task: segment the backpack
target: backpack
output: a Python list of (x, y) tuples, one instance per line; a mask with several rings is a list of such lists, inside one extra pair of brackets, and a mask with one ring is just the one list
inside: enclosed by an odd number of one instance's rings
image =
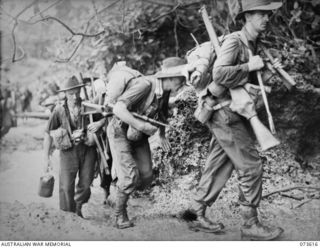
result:
[(115, 64), (112, 68), (108, 74), (107, 79), (106, 90), (105, 103), (108, 104), (114, 104), (122, 93), (124, 92), (128, 85), (130, 81), (134, 79), (142, 76), (142, 74), (138, 71), (131, 68), (123, 64)]
[[(192, 73), (195, 71), (199, 71), (201, 74), (201, 80), (195, 85), (193, 84), (198, 96), (201, 96), (207, 87), (208, 87), (210, 91), (217, 92), (216, 96), (220, 95), (224, 91), (225, 91), (224, 87), (218, 85), (212, 82), (212, 72), (215, 61), (217, 57), (213, 46), (210, 41), (205, 42), (190, 50), (186, 54), (186, 58), (188, 62), (189, 66), (189, 72)], [(247, 42), (241, 31), (237, 31), (219, 38), (221, 44), (229, 37), (237, 37), (238, 41), (244, 43), (247, 47)]]
[(189, 70), (191, 73), (195, 71), (199, 71), (202, 75), (200, 81), (195, 85), (194, 83), (193, 85), (197, 93), (198, 93), (205, 89), (207, 86), (212, 80), (212, 68), (215, 61), (216, 57), (215, 51), (210, 41), (201, 44), (188, 51), (185, 56), (188, 62)]

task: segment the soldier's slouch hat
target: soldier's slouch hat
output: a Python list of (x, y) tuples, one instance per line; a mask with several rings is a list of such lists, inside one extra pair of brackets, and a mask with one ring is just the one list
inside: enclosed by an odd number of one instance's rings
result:
[(85, 86), (84, 84), (80, 84), (80, 83), (77, 78), (76, 76), (72, 76), (71, 78), (64, 83), (59, 91), (59, 92), (66, 91), (81, 87)]
[(189, 76), (188, 74), (187, 65), (187, 60), (182, 58), (176, 57), (170, 57), (163, 60), (162, 63), (161, 71), (159, 71), (156, 75), (157, 78), (161, 78), (178, 77), (183, 77), (186, 79), (186, 83), (188, 83)]
[(281, 7), (282, 6), (282, 2), (281, 1), (269, 0), (228, 0), (229, 4), (230, 12), (235, 14), (235, 19), (238, 20), (242, 18), (243, 18), (244, 14), (248, 12), (255, 11), (270, 11), (275, 10)]

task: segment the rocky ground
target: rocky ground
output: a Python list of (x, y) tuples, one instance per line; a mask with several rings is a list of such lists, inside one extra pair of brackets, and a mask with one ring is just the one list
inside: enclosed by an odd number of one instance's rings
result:
[[(188, 208), (197, 183), (194, 173), (176, 177), (167, 184), (154, 185), (150, 191), (137, 193), (130, 199), (128, 211), (135, 223), (135, 227), (124, 230), (119, 230), (113, 227), (114, 222), (112, 205), (103, 205), (103, 192), (99, 187), (99, 179), (95, 179), (92, 189), (92, 196), (88, 204), (84, 206), (84, 220), (74, 214), (60, 211), (58, 205), (58, 155), (55, 151), (53, 158), (55, 180), (56, 178), (54, 193), (51, 198), (41, 198), (37, 194), (43, 164), (42, 139), (45, 122), (38, 120), (28, 120), (24, 122), (20, 121), (17, 128), (13, 128), (1, 141), (0, 174), (0, 240), (7, 240), (240, 240), (240, 219), (236, 202), (237, 190), (234, 176), (228, 183), (217, 202), (208, 212), (209, 217), (224, 223), (226, 227), (225, 234), (217, 235), (189, 230), (185, 221), (180, 218), (181, 211)], [(286, 231), (279, 240), (319, 240), (320, 234), (320, 202), (318, 192), (307, 190), (303, 191), (299, 189), (282, 193), (286, 195), (275, 194), (263, 200), (259, 211), (262, 221), (283, 227)], [(273, 158), (269, 153), (265, 162), (270, 170), (275, 162), (280, 166), (288, 166), (288, 172), (275, 176), (266, 171), (264, 194), (289, 185), (319, 186), (319, 171), (315, 169), (311, 171), (302, 171), (298, 169), (298, 165), (291, 160), (290, 155), (280, 152), (280, 148)], [(313, 165), (318, 169), (319, 161), (315, 161)], [(114, 197), (112, 193), (111, 204)]]

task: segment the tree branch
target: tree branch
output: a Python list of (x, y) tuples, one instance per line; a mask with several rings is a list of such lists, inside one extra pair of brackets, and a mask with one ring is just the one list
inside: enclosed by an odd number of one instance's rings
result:
[[(70, 61), (75, 54), (79, 48), (81, 44), (84, 40), (85, 37), (83, 35), (81, 39), (79, 42), (76, 46), (72, 53), (69, 56), (69, 57), (61, 59), (59, 58), (55, 60), (55, 62), (60, 63), (66, 63)], [(86, 27), (85, 32), (87, 32), (87, 30), (89, 27), (89, 22), (88, 22)]]
[(180, 4), (179, 2), (176, 6), (169, 11), (163, 14), (162, 14), (155, 18), (150, 21), (149, 23), (152, 23), (166, 16), (171, 14), (171, 13), (175, 12), (180, 5)]
[(292, 187), (281, 188), (283, 189), (276, 190), (267, 194), (263, 195), (262, 198), (266, 198), (271, 195), (282, 192), (284, 192), (296, 189), (309, 189), (320, 190), (320, 188), (319, 187), (309, 186), (290, 186)]
[(295, 209), (296, 209), (309, 202), (313, 200), (313, 198), (309, 198), (311, 199), (307, 199), (293, 207)]
[[(14, 16), (8, 15), (11, 16), (14, 20), (14, 24), (11, 33), (12, 38), (13, 42), (13, 50), (12, 61), (13, 63), (19, 61), (23, 59), (25, 55), (24, 51), (21, 47), (20, 50), (22, 51), (22, 55), (20, 57), (16, 58), (17, 48), (16, 40), (15, 35), (15, 29), (17, 28), (18, 24), (18, 20), (19, 16), (21, 16), (24, 12), (35, 4), (38, 0), (34, 0), (34, 1), (21, 10), (17, 15), (13, 17)], [(5, 12), (3, 8), (1, 8), (4, 12)]]
[(42, 18), (42, 14), (59, 3), (65, 0), (58, 0), (43, 10), (37, 13), (31, 17), (30, 17), (28, 21), (31, 21), (35, 16), (40, 15)]
[(101, 35), (105, 33), (105, 30), (103, 30), (97, 33), (93, 34), (88, 34), (80, 32), (76, 32), (66, 24), (64, 22), (57, 18), (52, 16), (47, 16), (33, 23), (28, 23), (31, 24), (35, 24), (39, 22), (44, 21), (53, 20), (57, 22), (67, 29), (72, 35), (76, 36), (91, 37), (95, 37)]
[(143, 2), (146, 2), (159, 5), (170, 7), (172, 7), (176, 5), (175, 3), (171, 3), (167, 2), (166, 3), (162, 1), (152, 0), (143, 0)]
[(15, 17), (16, 22), (21, 14), (22, 15), (25, 11), (33, 6), (38, 0), (34, 0), (31, 4), (27, 5), (24, 9), (22, 9)]
[(90, 23), (96, 16), (97, 15), (101, 14), (103, 12), (114, 5), (120, 1), (121, 0), (115, 0), (115, 1), (108, 5), (102, 9), (95, 13), (96, 14), (92, 16), (88, 19), (87, 23), (88, 22)]
[(94, 8), (96, 18), (101, 27), (104, 28), (103, 22), (102, 22), (100, 17), (98, 13), (97, 6), (96, 8), (95, 0), (91, 0), (93, 6), (93, 10)]
[(17, 20), (15, 20), (14, 26), (11, 32), (11, 34), (13, 42), (13, 52), (12, 61), (13, 63), (19, 61), (23, 59), (25, 55), (24, 51), (21, 47), (20, 50), (22, 51), (22, 55), (20, 57), (16, 58), (17, 48), (15, 34), (15, 30), (18, 24)]
[(5, 14), (13, 19), (15, 19), (15, 17), (13, 16), (4, 9), (3, 10), (2, 6), (0, 6), (0, 10)]
[(81, 39), (73, 51), (69, 56), (69, 57), (61, 59), (59, 58), (55, 60), (55, 62), (60, 63), (65, 63), (69, 62), (74, 55), (76, 53), (84, 39), (83, 35)]

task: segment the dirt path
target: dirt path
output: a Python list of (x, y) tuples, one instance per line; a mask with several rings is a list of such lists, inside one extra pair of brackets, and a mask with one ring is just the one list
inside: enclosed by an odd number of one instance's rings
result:
[[(236, 186), (229, 182), (226, 188), (222, 193), (218, 202), (208, 211), (208, 215), (215, 220), (223, 221), (227, 228), (225, 234), (219, 235), (189, 231), (185, 222), (176, 217), (180, 211), (187, 208), (193, 191), (195, 183), (189, 175), (178, 179), (171, 185), (173, 190), (169, 193), (156, 185), (150, 194), (130, 199), (128, 211), (136, 224), (134, 228), (123, 230), (113, 228), (113, 210), (111, 206), (102, 204), (103, 193), (99, 186), (99, 179), (95, 180), (92, 189), (92, 196), (88, 204), (84, 206), (84, 214), (87, 219), (82, 219), (71, 213), (67, 213), (59, 210), (58, 205), (58, 156), (57, 152), (53, 155), (54, 173), (56, 179), (53, 197), (47, 199), (39, 197), (37, 193), (39, 178), (42, 173), (43, 158), (42, 147), (42, 137), (45, 123), (37, 120), (29, 120), (24, 123), (20, 122), (18, 127), (11, 129), (1, 142), (0, 173), (0, 240), (7, 240), (240, 240), (240, 220), (236, 205)], [(290, 199), (278, 197), (271, 202), (263, 201), (260, 210), (260, 215), (263, 221), (281, 226), (286, 230), (280, 240), (320, 240), (320, 201), (315, 199), (296, 209), (289, 208), (300, 202)]]

